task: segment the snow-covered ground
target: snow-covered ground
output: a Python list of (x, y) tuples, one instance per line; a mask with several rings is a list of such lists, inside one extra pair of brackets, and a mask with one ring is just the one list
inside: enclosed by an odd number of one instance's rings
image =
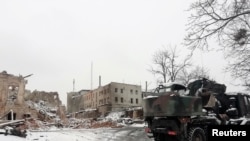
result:
[[(91, 119), (80, 119), (72, 118), (68, 119), (68, 123), (62, 128), (57, 128), (53, 123), (50, 127), (50, 123), (46, 124), (39, 120), (30, 120), (32, 121), (27, 120), (28, 125), (37, 125), (37, 128), (28, 128), (26, 138), (10, 135), (0, 134), (0, 141), (101, 141), (99, 140), (106, 141), (147, 141), (148, 139), (144, 131), (145, 124), (143, 120), (139, 119), (133, 119), (126, 117), (124, 111), (118, 112), (112, 112), (105, 117), (103, 117), (95, 121)], [(43, 104), (39, 104), (30, 102), (28, 104), (35, 109), (48, 115), (50, 115), (51, 108), (43, 106)], [(5, 131), (4, 129), (0, 129), (0, 133), (4, 133)], [(124, 122), (128, 120), (133, 122)]]
[(137, 123), (137, 124), (128, 125), (128, 126), (121, 128), (106, 128), (86, 129), (65, 129), (67, 128), (62, 129), (52, 128), (46, 131), (28, 131), (27, 133), (27, 137), (25, 138), (9, 135), (5, 136), (4, 134), (0, 134), (0, 140), (3, 141), (101, 141), (99, 140), (106, 141), (121, 141), (119, 140), (128, 141), (151, 141), (146, 136), (144, 132), (144, 128), (145, 124), (141, 122), (141, 124)]

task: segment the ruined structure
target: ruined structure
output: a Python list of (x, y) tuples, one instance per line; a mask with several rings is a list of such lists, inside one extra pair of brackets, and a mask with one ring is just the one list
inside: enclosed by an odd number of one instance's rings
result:
[(57, 107), (61, 105), (62, 104), (61, 100), (60, 100), (57, 92), (52, 92), (38, 91), (36, 90), (31, 93), (29, 94), (26, 94), (25, 99), (26, 101), (30, 100), (37, 103), (40, 101), (44, 101), (46, 105), (47, 104), (50, 107)]
[(9, 120), (20, 119), (24, 118), (26, 116), (31, 115), (35, 116), (36, 115), (32, 113), (36, 112), (28, 107), (30, 106), (25, 105), (24, 99), (25, 87), (27, 80), (24, 79), (27, 78), (20, 75), (19, 76), (15, 76), (11, 74), (9, 74), (5, 71), (4, 71), (0, 73), (0, 118), (4, 118)]
[[(61, 119), (65, 119), (66, 118), (65, 114), (66, 110), (65, 106), (63, 106), (61, 101), (57, 92), (52, 92), (38, 91), (36, 90), (31, 93), (26, 93), (25, 97), (24, 98), (26, 102), (27, 103), (28, 103), (30, 107), (36, 107), (36, 110), (38, 110), (40, 119), (45, 120), (49, 119), (54, 118), (57, 116)], [(31, 102), (33, 103), (30, 103)]]
[(27, 80), (24, 79), (28, 77), (28, 76), (22, 77), (24, 76), (18, 75), (20, 76), (15, 76), (11, 74), (9, 74), (5, 71), (4, 71), (0, 73), (0, 119), (9, 120), (13, 120), (27, 118), (25, 117), (39, 118), (44, 120), (59, 117), (57, 118), (63, 119), (65, 118), (65, 114), (66, 110), (65, 106), (63, 106), (61, 100), (60, 102), (59, 96), (57, 92), (52, 92), (36, 91), (36, 90), (32, 92), (28, 90), (25, 89), (25, 85), (27, 84)]

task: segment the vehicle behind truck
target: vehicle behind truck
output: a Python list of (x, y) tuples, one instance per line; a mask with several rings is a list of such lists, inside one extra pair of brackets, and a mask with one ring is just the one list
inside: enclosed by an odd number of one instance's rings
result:
[(143, 98), (143, 109), (145, 122), (148, 124), (145, 130), (147, 132), (148, 136), (160, 141), (207, 141), (208, 135), (207, 130), (209, 125), (250, 125), (250, 96), (246, 94), (242, 93), (226, 93), (226, 86), (204, 78), (202, 79), (196, 80), (186, 86), (176, 83), (172, 83), (165, 85), (161, 85), (154, 90), (151, 94)]

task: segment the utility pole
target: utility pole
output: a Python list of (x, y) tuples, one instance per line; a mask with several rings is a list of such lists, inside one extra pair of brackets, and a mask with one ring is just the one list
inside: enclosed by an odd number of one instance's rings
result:
[(73, 79), (73, 93), (75, 90), (75, 79)]
[(93, 83), (93, 62), (91, 62), (91, 89), (92, 91)]

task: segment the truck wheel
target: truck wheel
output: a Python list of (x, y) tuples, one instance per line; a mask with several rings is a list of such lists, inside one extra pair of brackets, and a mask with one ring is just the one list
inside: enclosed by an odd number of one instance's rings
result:
[(205, 133), (203, 129), (199, 127), (193, 127), (192, 129), (191, 127), (188, 135), (188, 141), (206, 141), (206, 137)]
[(178, 141), (176, 137), (175, 136), (171, 136), (161, 133), (160, 134), (156, 134), (158, 135), (153, 139), (156, 141)]

